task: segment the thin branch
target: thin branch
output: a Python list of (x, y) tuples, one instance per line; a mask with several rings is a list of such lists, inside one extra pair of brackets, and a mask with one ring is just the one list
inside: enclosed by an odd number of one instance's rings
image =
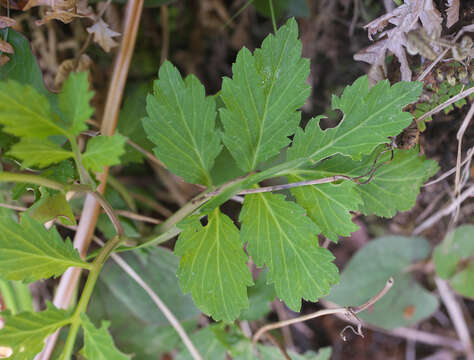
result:
[(474, 359), (474, 354), (470, 336), (470, 333), (462, 312), (461, 308), (459, 304), (456, 300), (454, 295), (448, 285), (446, 281), (439, 278), (440, 277), (435, 276), (434, 280), (439, 291), (440, 296), (446, 308), (453, 323), (460, 340), (462, 342), (467, 359), (472, 360)]
[[(423, 185), (422, 187), (426, 187), (434, 184), (439, 182), (443, 180), (451, 175), (456, 172), (457, 166), (456, 166), (441, 175), (436, 179)], [(474, 147), (471, 147), (467, 152), (466, 157), (461, 163), (461, 167), (465, 164), (469, 161), (470, 161), (474, 154)]]
[(458, 197), (448, 206), (440, 210), (422, 223), (418, 227), (414, 229), (413, 234), (417, 235), (437, 222), (443, 217), (448, 215), (454, 211), (456, 207), (470, 197), (474, 197), (474, 184), (466, 190)]
[(417, 123), (439, 112), (445, 108), (458, 101), (468, 96), (473, 93), (474, 93), (474, 87), (472, 87), (460, 93), (441, 104), (435, 107), (435, 108), (424, 114), (422, 116), (415, 120)]
[(164, 221), (160, 220), (150, 217), (138, 214), (130, 211), (124, 210), (117, 210), (114, 212), (118, 215), (135, 220), (154, 224), (159, 224), (163, 222)]
[[(179, 322), (171, 311), (161, 299), (145, 281), (136, 273), (134, 269), (125, 262), (121, 257), (113, 253), (110, 256), (122, 269), (129, 276), (148, 294), (158, 308), (164, 315), (172, 325), (195, 360), (201, 360), (203, 359)], [(104, 242), (94, 236), (94, 240), (102, 246), (104, 246)]]
[(326, 315), (337, 314), (341, 314), (350, 319), (357, 319), (360, 334), (360, 321), (357, 317), (356, 314), (366, 309), (374, 304), (382, 298), (390, 289), (393, 285), (394, 281), (393, 278), (389, 278), (381, 291), (362, 305), (357, 307), (345, 307), (321, 310), (310, 314), (287, 320), (267, 325), (260, 328), (255, 334), (253, 338), (253, 344), (255, 345), (263, 334), (269, 331), (293, 324), (305, 321)]

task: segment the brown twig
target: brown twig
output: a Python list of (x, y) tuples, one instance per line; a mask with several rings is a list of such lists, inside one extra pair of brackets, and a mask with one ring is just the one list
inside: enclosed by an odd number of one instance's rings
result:
[(293, 324), (305, 321), (326, 315), (337, 314), (341, 314), (350, 319), (356, 319), (358, 322), (358, 333), (360, 333), (361, 322), (356, 315), (362, 311), (373, 305), (383, 297), (390, 289), (393, 285), (394, 281), (393, 278), (389, 278), (381, 291), (362, 305), (357, 307), (343, 307), (332, 309), (321, 310), (310, 314), (287, 320), (267, 325), (260, 328), (253, 337), (253, 344), (255, 345), (263, 334), (269, 331)]

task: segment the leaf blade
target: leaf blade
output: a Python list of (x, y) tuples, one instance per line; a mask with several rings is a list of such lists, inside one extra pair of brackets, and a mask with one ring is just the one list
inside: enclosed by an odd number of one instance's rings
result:
[(55, 227), (48, 232), (42, 224), (27, 216), (22, 216), (19, 224), (12, 219), (7, 217), (0, 217), (0, 247), (3, 249), (0, 253), (0, 274), (4, 279), (14, 280), (33, 281), (60, 275), (69, 267), (74, 266), (89, 269), (90, 265), (82, 260), (79, 256), (78, 252), (74, 249), (70, 240), (63, 242)]
[(309, 62), (301, 57), (301, 42), (297, 39), (298, 33), (298, 27), (295, 19), (289, 19), (287, 24), (281, 27), (274, 36), (270, 35), (263, 41), (261, 49), (257, 49), (253, 55), (245, 47), (240, 51), (233, 66), (233, 79), (225, 78), (222, 86), (221, 97), (225, 105), (220, 111), (221, 118), (225, 129), (223, 141), (237, 162), (240, 168), (245, 171), (250, 171), (255, 169), (258, 163), (268, 159), (278, 153), (280, 149), (289, 143), (288, 135), (293, 134), (299, 122), (301, 114), (297, 111), (305, 102), (310, 93), (310, 89), (306, 82), (309, 72)]
[(200, 224), (198, 218), (184, 226), (184, 230), (180, 235), (174, 251), (177, 255), (182, 256), (178, 271), (178, 276), (183, 293), (191, 292), (194, 301), (203, 312), (212, 316), (216, 321), (223, 320), (230, 323), (240, 314), (241, 310), (248, 307), (247, 286), (254, 284), (251, 275), (246, 265), (247, 257), (242, 247), (237, 228), (228, 217), (217, 209), (208, 217), (208, 223), (204, 228)]
[(73, 157), (73, 153), (71, 151), (65, 150), (58, 145), (48, 140), (33, 138), (22, 138), (19, 142), (13, 145), (7, 154), (22, 160), (23, 167), (27, 167), (38, 166), (40, 169)]
[(318, 227), (306, 216), (303, 208), (293, 202), (286, 201), (282, 195), (267, 193), (246, 196), (240, 218), (242, 222), (241, 233), (242, 240), (247, 243), (247, 251), (258, 266), (267, 265), (269, 269), (268, 276), (268, 283), (274, 283), (277, 295), (294, 311), (299, 311), (301, 304), (301, 298), (314, 301), (329, 292), (330, 285), (338, 281), (337, 267), (331, 262), (334, 258), (328, 250), (319, 247), (317, 241)]
[(216, 134), (215, 123), (216, 115), (214, 98), (206, 97), (204, 88), (195, 76), (190, 75), (183, 81), (179, 72), (170, 62), (165, 62), (161, 67), (159, 73), (159, 79), (154, 82), (154, 94), (147, 97), (147, 111), (148, 115), (142, 122), (149, 139), (155, 144), (154, 151), (158, 158), (172, 171), (188, 182), (197, 183), (211, 184), (210, 171), (216, 157), (221, 150), (220, 135)]
[(92, 138), (88, 141), (86, 150), (82, 155), (82, 163), (86, 169), (96, 172), (103, 172), (103, 167), (120, 164), (120, 156), (124, 154), (125, 150), (124, 149), (126, 141), (126, 138), (118, 133), (111, 136), (100, 135)]

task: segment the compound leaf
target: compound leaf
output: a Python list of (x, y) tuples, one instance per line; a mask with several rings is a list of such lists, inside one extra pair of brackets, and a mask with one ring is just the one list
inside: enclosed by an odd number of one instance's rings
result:
[(65, 120), (71, 132), (75, 135), (77, 135), (88, 128), (86, 122), (92, 115), (94, 111), (90, 105), (90, 101), (94, 94), (89, 88), (88, 73), (86, 72), (71, 72), (70, 74), (63, 84), (61, 92), (58, 97), (59, 101), (59, 107), (65, 117)]
[(157, 146), (153, 149), (157, 156), (171, 171), (180, 176), (186, 181), (194, 183), (202, 183), (206, 185), (211, 185), (210, 171), (216, 157), (221, 150), (220, 137), (215, 127), (216, 118), (215, 101), (212, 97), (206, 97), (204, 87), (194, 75), (190, 75), (183, 81), (179, 72), (170, 62), (164, 62), (159, 71), (159, 79), (154, 82), (154, 94), (147, 97), (147, 110), (148, 116), (142, 122), (149, 139)]
[(244, 48), (238, 53), (236, 61), (233, 65), (233, 78), (224, 78), (221, 94), (225, 107), (220, 109), (221, 119), (225, 129), (223, 141), (241, 169), (245, 171), (250, 171), (255, 169), (258, 163), (264, 161), (277, 154), (283, 146), (289, 145), (288, 135), (294, 134), (302, 115), (296, 110), (304, 104), (310, 93), (310, 87), (305, 83), (309, 73), (309, 60), (301, 58), (301, 42), (297, 39), (298, 33), (298, 27), (295, 19), (289, 19), (287, 24), (281, 27), (275, 35), (270, 35), (263, 41), (261, 49), (256, 49), (253, 55), (248, 49)]
[(423, 88), (423, 82), (400, 82), (390, 87), (388, 80), (381, 81), (368, 90), (368, 77), (364, 76), (358, 79), (350, 86), (346, 87), (341, 97), (333, 96), (332, 103), (333, 109), (340, 109), (345, 115), (338, 126), (323, 131), (319, 126), (319, 117), (310, 122), (307, 126), (305, 131), (298, 129), (295, 136), (293, 145), (287, 153), (290, 160), (300, 158), (310, 158), (314, 163), (335, 154), (340, 154), (349, 156), (355, 160), (361, 159), (362, 155), (371, 153), (378, 144), (388, 143), (388, 136), (395, 136), (411, 123), (412, 115), (402, 111), (403, 107), (417, 100)]
[(23, 312), (16, 315), (12, 315), (8, 312), (2, 312), (2, 316), (5, 320), (5, 325), (0, 331), (0, 346), (10, 348), (13, 352), (9, 360), (29, 360), (34, 358), (36, 354), (40, 352), (44, 346), (44, 339), (53, 333), (58, 329), (70, 323), (71, 319), (71, 315), (69, 311), (57, 309), (51, 304), (47, 302), (47, 310), (39, 312)]
[(21, 160), (23, 167), (27, 167), (36, 166), (40, 168), (46, 167), (52, 164), (57, 163), (69, 158), (73, 157), (73, 153), (60, 147), (60, 146), (46, 139), (30, 138), (22, 138), (19, 142), (13, 145), (7, 154)]
[[(337, 241), (339, 236), (348, 236), (353, 232), (357, 230), (358, 226), (352, 222), (352, 216), (350, 211), (357, 211), (362, 204), (362, 200), (356, 189), (357, 184), (347, 181), (337, 184), (330, 183), (298, 187), (291, 189), (291, 193), (295, 196), (297, 203), (307, 210), (308, 215), (319, 227), (324, 235), (332, 241)], [(311, 173), (308, 178), (303, 171), (288, 176), (289, 181), (293, 182), (311, 180)]]
[(191, 292), (194, 301), (203, 312), (212, 316), (216, 321), (223, 320), (227, 322), (232, 322), (238, 317), (242, 309), (248, 308), (247, 286), (253, 285), (252, 277), (246, 264), (247, 256), (243, 249), (238, 230), (231, 219), (216, 209), (208, 217), (208, 223), (205, 227), (199, 223), (199, 218), (193, 217), (183, 224), (184, 231), (180, 235), (174, 251), (178, 256), (182, 256), (178, 271), (178, 276), (182, 290), (186, 292)]
[(318, 228), (306, 215), (304, 209), (294, 202), (286, 201), (283, 195), (267, 193), (246, 196), (240, 218), (242, 222), (241, 235), (243, 241), (248, 242), (247, 251), (258, 266), (267, 265), (269, 269), (268, 274), (268, 283), (274, 283), (277, 295), (281, 299), (294, 311), (299, 311), (301, 306), (301, 298), (311, 301), (316, 301), (329, 292), (330, 286), (338, 281), (338, 269), (332, 262), (334, 256), (326, 249), (319, 247), (317, 240)]
[(90, 268), (90, 265), (82, 260), (69, 239), (64, 243), (56, 229), (46, 230), (42, 224), (25, 215), (21, 219), (19, 224), (9, 217), (0, 217), (0, 248), (2, 249), (0, 253), (0, 276), (6, 279), (15, 280), (33, 281), (60, 275), (69, 267), (73, 266), (85, 268)]
[(105, 136), (105, 135), (93, 137), (88, 141), (86, 150), (82, 156), (82, 162), (85, 168), (94, 172), (103, 172), (103, 167), (120, 164), (120, 156), (124, 154), (125, 150), (124, 149), (126, 141), (125, 137), (115, 132), (115, 134), (111, 136)]
[(111, 359), (118, 360), (126, 360), (131, 358), (131, 357), (120, 352), (115, 346), (112, 337), (107, 329), (110, 323), (107, 321), (102, 321), (100, 328), (96, 328), (92, 322), (88, 318), (86, 314), (82, 313), (80, 317), (81, 317), (82, 326), (84, 330), (84, 346), (81, 352), (88, 360), (107, 360)]

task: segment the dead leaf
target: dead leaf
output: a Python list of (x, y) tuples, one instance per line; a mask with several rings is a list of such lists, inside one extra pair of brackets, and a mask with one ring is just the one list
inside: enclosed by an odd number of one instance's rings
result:
[(114, 47), (119, 44), (112, 38), (121, 35), (121, 34), (110, 29), (108, 24), (101, 19), (99, 19), (96, 23), (87, 29), (88, 32), (94, 35), (94, 41), (100, 45), (104, 50), (104, 51), (108, 52)]
[(8, 17), (2, 16), (0, 16), (0, 29), (7, 28), (7, 27), (11, 27), (16, 24), (16, 20)]
[[(412, 76), (406, 55), (406, 51), (407, 43), (406, 34), (411, 31), (416, 29), (420, 26), (420, 22), (428, 34), (440, 34), (442, 18), (439, 12), (435, 7), (432, 0), (405, 0), (405, 3), (384, 15), (372, 21), (364, 27), (368, 30), (368, 36), (372, 41), (375, 34), (379, 33), (378, 41), (367, 48), (360, 51), (354, 55), (354, 59), (367, 62), (372, 65), (371, 69), (368, 73), (371, 84), (375, 83), (380, 80), (381, 70), (385, 71), (385, 58), (388, 50), (395, 55), (400, 64), (401, 79), (405, 81), (410, 81)], [(388, 25), (394, 26), (384, 31), (383, 31)]]
[(10, 57), (6, 56), (8, 55), (2, 54), (0, 57), (0, 67), (1, 67), (10, 61)]
[(458, 0), (447, 0), (446, 6), (447, 6), (446, 12), (447, 16), (446, 26), (449, 28), (456, 23), (459, 19), (459, 15), (460, 1)]
[(12, 45), (5, 41), (1, 39), (0, 40), (0, 51), (5, 53), (12, 54), (14, 53), (14, 49), (13, 49)]
[(59, 89), (65, 80), (72, 71), (82, 72), (83, 71), (88, 71), (92, 64), (93, 63), (90, 57), (86, 54), (82, 54), (78, 61), (76, 63), (75, 59), (68, 59), (62, 62), (59, 67), (55, 77), (54, 82), (55, 87)]
[(54, 20), (58, 20), (66, 24), (71, 22), (75, 18), (81, 18), (86, 17), (86, 16), (76, 13), (72, 11), (59, 10), (55, 10), (53, 11), (47, 11), (45, 15), (42, 19), (36, 21), (37, 26), (38, 25), (42, 25), (49, 21)]

